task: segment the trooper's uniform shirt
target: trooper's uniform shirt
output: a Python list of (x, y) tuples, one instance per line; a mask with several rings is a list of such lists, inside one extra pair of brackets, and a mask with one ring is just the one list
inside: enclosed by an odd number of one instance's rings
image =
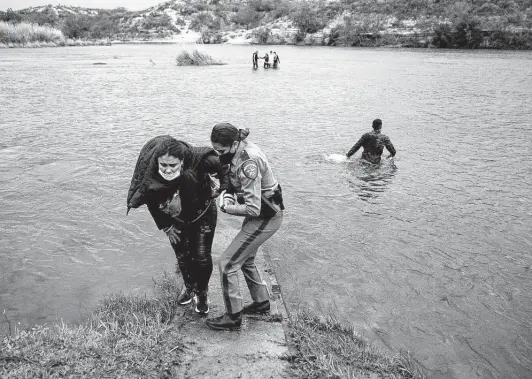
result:
[(261, 195), (268, 197), (272, 195), (274, 190), (278, 187), (278, 183), (274, 176), (266, 157), (254, 143), (250, 142), (242, 141), (237, 149), (236, 153), (232, 161), (229, 174), (232, 190), (228, 191), (235, 193), (237, 200), (237, 204), (225, 206), (225, 211), (230, 214), (255, 217), (259, 217), (261, 210)]

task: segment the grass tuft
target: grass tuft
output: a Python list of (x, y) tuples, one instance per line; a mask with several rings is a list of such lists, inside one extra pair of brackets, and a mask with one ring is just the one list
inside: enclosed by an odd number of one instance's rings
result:
[(424, 375), (407, 353), (402, 353), (397, 356), (391, 357), (385, 355), (369, 344), (364, 338), (357, 334), (352, 326), (342, 324), (331, 317), (323, 321), (317, 316), (305, 311), (299, 311), (291, 315), (287, 336), (292, 353), (282, 358), (290, 362), (290, 378), (366, 378), (370, 377), (416, 379), (425, 379)]
[(72, 377), (95, 378), (105, 377), (122, 378), (169, 377), (176, 376), (181, 360), (181, 353), (184, 346), (170, 323), (176, 314), (177, 304), (175, 299), (178, 292), (177, 283), (165, 274), (161, 280), (155, 282), (156, 296), (151, 300), (144, 295), (140, 296), (118, 294), (107, 296), (85, 322), (78, 326), (71, 326), (64, 323), (53, 327), (38, 326), (28, 330), (15, 330), (12, 335), (6, 336), (0, 344), (0, 378), (57, 377)]
[(213, 58), (207, 54), (196, 50), (192, 52), (186, 50), (182, 50), (176, 58), (177, 66), (197, 66), (218, 65), (222, 65), (226, 64), (219, 60)]

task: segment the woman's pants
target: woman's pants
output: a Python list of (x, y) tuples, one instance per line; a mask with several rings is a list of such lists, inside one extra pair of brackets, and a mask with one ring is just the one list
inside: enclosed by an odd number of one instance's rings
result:
[(254, 302), (262, 302), (270, 299), (266, 283), (262, 279), (258, 270), (255, 264), (255, 258), (259, 247), (278, 230), (282, 223), (283, 216), (283, 212), (281, 211), (271, 218), (253, 217), (246, 217), (240, 231), (235, 237), (229, 246), (224, 252), (220, 258), (219, 267), (222, 285), (223, 298), (226, 307), (227, 313), (232, 314), (242, 311), (243, 307), (243, 303), (238, 280), (238, 271), (241, 269), (244, 275), (251, 297)]
[(206, 294), (208, 290), (208, 284), (212, 273), (213, 267), (211, 252), (214, 235), (217, 221), (217, 210), (214, 200), (206, 213), (197, 221), (184, 227), (179, 228), (181, 240), (176, 244), (172, 244), (185, 285), (190, 294), (193, 292), (198, 295)]

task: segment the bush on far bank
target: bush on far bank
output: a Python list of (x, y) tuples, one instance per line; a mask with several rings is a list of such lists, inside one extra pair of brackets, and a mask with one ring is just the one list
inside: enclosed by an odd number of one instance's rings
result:
[(61, 30), (48, 26), (43, 26), (36, 24), (23, 22), (14, 24), (12, 23), (0, 21), (0, 43), (7, 44), (13, 43), (14, 44), (25, 44), (35, 42), (44, 42), (60, 44), (65, 42), (65, 38)]

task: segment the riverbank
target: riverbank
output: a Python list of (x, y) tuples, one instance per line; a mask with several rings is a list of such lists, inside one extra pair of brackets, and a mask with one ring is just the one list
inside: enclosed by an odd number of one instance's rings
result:
[[(129, 21), (122, 17), (118, 23), (123, 23), (121, 31), (110, 29), (100, 33), (81, 33), (77, 24), (71, 25), (60, 20), (55, 27), (26, 22), (0, 22), (0, 48), (25, 47), (85, 46), (89, 45), (170, 43), (195, 44), (297, 45), (310, 46), (387, 47), (520, 50), (532, 50), (532, 27), (525, 17), (523, 23), (511, 23), (500, 16), (476, 16), (471, 9), (463, 14), (410, 16), (401, 17), (382, 13), (357, 13), (350, 10), (334, 9), (300, 9), (287, 15), (266, 13), (261, 20), (248, 23), (245, 27), (236, 15), (231, 16), (218, 14), (221, 10), (214, 9), (196, 14), (179, 14), (174, 5), (165, 3)], [(309, 14), (324, 12), (329, 15), (313, 25), (305, 21)], [(164, 24), (147, 23), (146, 18), (151, 19), (155, 13), (166, 16)], [(207, 20), (198, 21), (199, 14)], [(139, 19), (146, 21), (138, 26)], [(89, 24), (96, 21), (84, 20)]]
[[(351, 378), (359, 377), (424, 378), (408, 355), (389, 356), (379, 351), (357, 334), (352, 327), (340, 324), (332, 319), (323, 319), (306, 311), (298, 311), (288, 314), (284, 306), (280, 287), (271, 268), (269, 257), (260, 252), (257, 261), (258, 267), (263, 268), (263, 276), (270, 289), (272, 309), (270, 316), (245, 317), (241, 332), (218, 332), (210, 330), (199, 315), (189, 306), (180, 306), (175, 302), (179, 287), (174, 274), (166, 274), (154, 281), (155, 289), (153, 296), (115, 294), (107, 295), (81, 325), (72, 325), (36, 326), (28, 330), (11, 329), (14, 320), (10, 320), (0, 347), (0, 378), (36, 377), (133, 378), (169, 377), (234, 378), (315, 378), (328, 377)], [(210, 284), (210, 316), (221, 314), (224, 310), (218, 270), (214, 269)], [(220, 230), (221, 243), (228, 242), (231, 230)], [(244, 288), (245, 301), (251, 301)]]

